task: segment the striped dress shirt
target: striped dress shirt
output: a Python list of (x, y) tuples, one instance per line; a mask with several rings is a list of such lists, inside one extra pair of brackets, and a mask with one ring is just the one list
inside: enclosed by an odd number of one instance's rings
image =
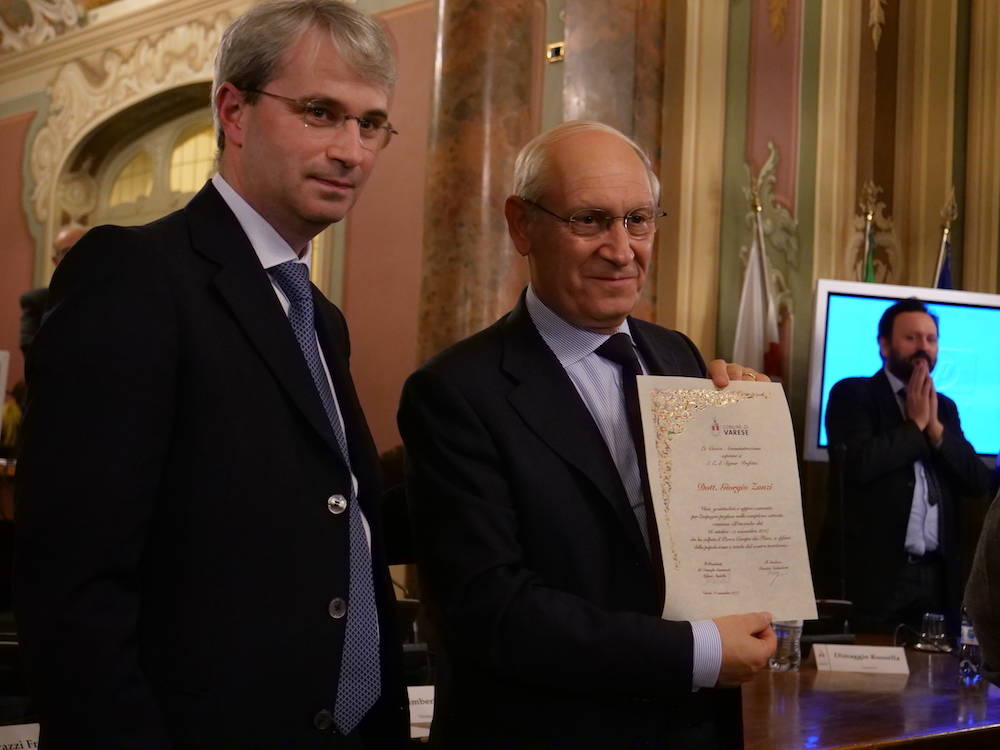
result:
[[(627, 318), (612, 333), (603, 334), (579, 328), (567, 322), (546, 306), (529, 285), (525, 298), (526, 306), (533, 323), (570, 378), (596, 424), (619, 472), (629, 501), (649, 551), (647, 515), (638, 460), (626, 417), (621, 367), (594, 352), (615, 333), (624, 333), (632, 337)], [(692, 688), (711, 687), (716, 684), (721, 666), (721, 638), (713, 620), (691, 621), (694, 642)], [(640, 353), (635, 350), (645, 375), (650, 371)], [(665, 583), (669, 592), (669, 579)]]

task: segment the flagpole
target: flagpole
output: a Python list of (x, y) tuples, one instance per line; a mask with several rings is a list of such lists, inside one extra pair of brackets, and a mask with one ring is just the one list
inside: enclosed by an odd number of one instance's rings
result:
[(756, 188), (752, 192), (752, 200), (754, 212), (755, 227), (760, 253), (760, 265), (762, 276), (766, 288), (770, 291), (770, 280), (768, 277), (768, 269), (766, 259), (766, 247), (764, 241), (764, 235), (762, 223), (762, 206), (759, 201)]
[(933, 278), (931, 284), (932, 288), (937, 286), (946, 255), (950, 228), (947, 222), (942, 228), (942, 234), (937, 262)]
[(946, 261), (950, 247), (950, 239), (951, 225), (958, 215), (954, 184), (950, 189), (948, 197), (945, 204), (940, 212), (943, 221), (942, 228), (942, 233), (938, 257), (933, 279), (932, 278), (931, 287), (937, 287), (940, 281), (940, 275)]
[(874, 216), (877, 205), (877, 198), (882, 189), (869, 180), (862, 186), (862, 199), (860, 206), (865, 215), (864, 236), (864, 249), (863, 262), (860, 274), (862, 282), (875, 282), (875, 270), (874, 266), (876, 245), (874, 234)]

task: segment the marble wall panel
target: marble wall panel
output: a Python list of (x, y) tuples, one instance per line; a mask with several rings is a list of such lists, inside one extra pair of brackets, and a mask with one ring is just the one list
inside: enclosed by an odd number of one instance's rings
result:
[(545, 7), (543, 0), (513, 0), (501, 3), (484, 0), (438, 0), (437, 67), (430, 128), (426, 184), (423, 275), (419, 315), (418, 361), (423, 361), (448, 345), (485, 327), (511, 307), (527, 278), (526, 268), (508, 239), (502, 204), (511, 189), (514, 159), (522, 146), (536, 134), (540, 126)]

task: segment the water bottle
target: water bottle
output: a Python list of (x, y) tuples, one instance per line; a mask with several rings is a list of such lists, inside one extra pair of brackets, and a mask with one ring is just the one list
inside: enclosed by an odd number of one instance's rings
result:
[(961, 613), (961, 633), (959, 657), (959, 672), (960, 680), (963, 684), (970, 685), (978, 683), (981, 679), (981, 652), (979, 643), (976, 637), (973, 625), (964, 607)]
[(772, 624), (777, 640), (776, 650), (769, 660), (769, 668), (773, 671), (797, 671), (800, 665), (801, 655), (801, 649), (800, 644), (803, 624), (803, 620), (788, 620), (786, 621), (774, 621)]

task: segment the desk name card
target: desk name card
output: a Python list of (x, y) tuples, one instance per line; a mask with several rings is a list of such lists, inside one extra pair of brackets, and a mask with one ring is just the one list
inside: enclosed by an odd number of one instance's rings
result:
[(871, 646), (827, 644), (813, 644), (813, 653), (818, 671), (857, 672), (884, 674), (909, 674), (909, 668), (903, 647)]

